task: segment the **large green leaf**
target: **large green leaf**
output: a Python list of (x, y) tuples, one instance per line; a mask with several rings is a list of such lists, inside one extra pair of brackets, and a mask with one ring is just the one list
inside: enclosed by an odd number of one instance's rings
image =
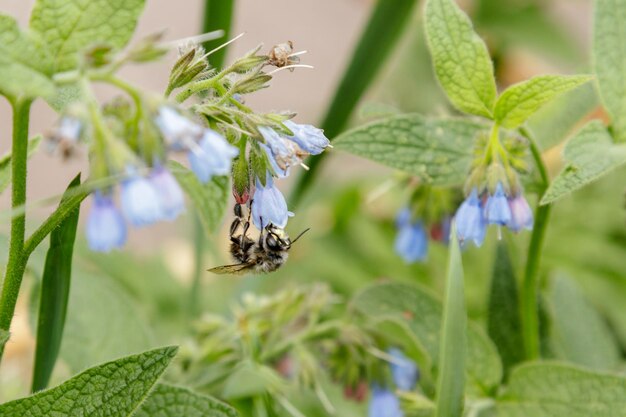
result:
[(419, 115), (403, 115), (380, 120), (350, 130), (341, 135), (335, 140), (334, 145), (338, 148), (388, 166), (417, 176), (425, 181), (438, 185), (463, 184), (471, 162), (474, 140), (484, 126), (473, 121), (458, 119), (429, 120)]
[(30, 27), (39, 33), (50, 55), (51, 65), (54, 72), (61, 72), (73, 69), (79, 64), (79, 52), (94, 44), (107, 44), (117, 48), (122, 48), (128, 43), (135, 29), (138, 18), (144, 8), (144, 0), (37, 0), (31, 15)]
[(564, 157), (566, 161), (566, 166), (558, 176), (553, 181), (541, 200), (541, 204), (551, 203), (577, 190), (626, 163), (626, 145), (614, 144), (610, 135), (600, 121), (593, 121), (586, 126), (566, 144), (564, 151)]
[(82, 416), (99, 417), (111, 416), (122, 417), (132, 415), (149, 393), (152, 387), (167, 367), (177, 351), (177, 347), (166, 347), (123, 358), (94, 367), (83, 372), (53, 389), (42, 391), (32, 396), (0, 405), (0, 414), (4, 417), (32, 417), (53, 416), (84, 417)]
[(523, 361), (525, 355), (522, 336), (520, 311), (518, 301), (517, 282), (506, 243), (500, 242), (497, 247), (493, 270), (488, 309), (488, 333), (497, 347), (501, 357), (505, 373), (506, 374), (512, 366)]
[[(0, 157), (0, 194), (7, 188), (11, 181), (11, 177), (12, 173), (11, 168), (12, 165), (11, 160), (12, 157), (10, 152)], [(28, 157), (31, 157), (37, 150), (43, 136), (37, 135), (29, 141), (28, 150)]]
[(172, 172), (193, 203), (208, 234), (214, 233), (218, 228), (223, 217), (228, 199), (229, 191), (229, 180), (227, 176), (215, 177), (206, 184), (201, 183), (192, 171), (175, 161), (170, 161), (168, 164)]
[(453, 104), (462, 111), (491, 118), (496, 94), (496, 88), (492, 62), (485, 44), (475, 32), (469, 18), (458, 6), (454, 0), (427, 0), (425, 14), (425, 25), (427, 38), (438, 80)]
[(513, 371), (508, 388), (498, 400), (494, 411), (497, 417), (622, 417), (626, 409), (626, 378), (612, 374), (598, 373), (563, 364), (546, 363), (523, 365)]
[(135, 417), (236, 417), (239, 415), (236, 410), (224, 403), (212, 397), (196, 393), (186, 388), (162, 384), (157, 384), (155, 388), (137, 412), (132, 415)]
[[(46, 257), (41, 286), (37, 331), (35, 358), (33, 374), (32, 391), (39, 391), (47, 387), (51, 375), (59, 353), (65, 322), (71, 281), (73, 252), (79, 215), (78, 206), (73, 213), (67, 216), (60, 225), (50, 233), (50, 245)], [(72, 192), (74, 187), (80, 186), (80, 173), (70, 184), (66, 193), (61, 203), (66, 200), (67, 192)]]
[[(376, 321), (387, 317), (404, 320), (427, 351), (431, 363), (421, 363), (422, 367), (437, 367), (440, 347), (440, 333), (442, 325), (442, 307), (441, 302), (420, 287), (399, 283), (378, 283), (367, 287), (355, 296), (352, 302), (352, 308)], [(467, 351), (466, 370), (468, 379), (467, 384), (468, 389), (478, 393), (482, 393), (499, 384), (502, 376), (502, 367), (495, 346), (477, 326), (469, 323), (467, 335)]]
[(575, 88), (589, 81), (592, 77), (585, 75), (568, 76), (556, 75), (544, 75), (535, 77), (523, 82), (514, 85), (510, 87), (498, 98), (495, 109), (494, 117), (497, 123), (507, 128), (515, 128), (522, 124), (533, 114), (545, 104), (552, 100), (559, 95)]
[(616, 137), (621, 141), (626, 140), (626, 42), (624, 42), (623, 24), (626, 19), (626, 0), (597, 0), (595, 9), (593, 47), (593, 57), (595, 69), (598, 79), (599, 90), (601, 98), (612, 120)]
[(456, 228), (453, 222), (450, 244), (445, 299), (444, 303), (442, 335), (440, 345), (436, 408), (436, 417), (461, 417), (463, 413), (465, 378), (465, 366), (467, 351), (467, 315), (465, 307), (465, 302), (463, 269), (460, 252), (460, 247), (456, 234)]
[(34, 38), (21, 31), (16, 22), (12, 17), (0, 14), (0, 94), (15, 97), (50, 97), (55, 91), (53, 82), (49, 77), (49, 69), (46, 65), (47, 51)]
[(552, 350), (561, 358), (581, 365), (600, 370), (614, 370), (620, 362), (620, 352), (615, 338), (606, 323), (595, 308), (588, 302), (580, 289), (570, 280), (559, 275), (553, 282), (549, 298), (552, 315), (551, 325), (552, 335)]

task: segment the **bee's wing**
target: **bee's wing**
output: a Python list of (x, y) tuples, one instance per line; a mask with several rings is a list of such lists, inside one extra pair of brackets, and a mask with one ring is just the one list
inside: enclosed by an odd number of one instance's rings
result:
[(242, 274), (253, 267), (255, 265), (251, 263), (241, 263), (239, 264), (225, 265), (212, 268), (207, 271), (217, 274)]

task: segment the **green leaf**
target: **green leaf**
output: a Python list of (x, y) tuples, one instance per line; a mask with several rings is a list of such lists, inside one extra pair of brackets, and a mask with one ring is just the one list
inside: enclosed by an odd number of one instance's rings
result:
[[(10, 152), (0, 157), (0, 194), (7, 188), (11, 181), (12, 164), (11, 161), (11, 154)], [(42, 135), (37, 135), (29, 141), (28, 150), (28, 158), (30, 158), (37, 150), (42, 139)]]
[[(206, 51), (211, 51), (221, 46), (230, 36), (235, 0), (204, 0), (204, 13), (202, 25), (202, 32), (206, 33), (218, 30), (223, 30), (225, 35), (221, 38), (205, 42), (203, 45)], [(210, 62), (213, 67), (218, 69), (222, 69), (227, 51), (228, 47), (217, 50), (210, 57)]]
[(553, 282), (549, 298), (552, 316), (552, 348), (558, 357), (577, 364), (600, 370), (614, 370), (620, 362), (620, 354), (617, 342), (608, 326), (595, 308), (588, 302), (580, 289), (570, 280), (560, 275)]
[[(392, 319), (399, 319), (407, 324), (426, 350), (430, 359), (430, 363), (420, 363), (420, 366), (430, 368), (437, 365), (440, 346), (440, 333), (442, 325), (442, 303), (422, 288), (412, 285), (388, 282), (370, 285), (354, 296), (351, 306), (360, 313), (374, 320), (378, 321), (388, 317)], [(466, 363), (467, 389), (478, 393), (482, 393), (499, 384), (502, 376), (502, 367), (495, 347), (479, 327), (469, 323), (467, 335), (467, 358)]]
[(512, 366), (523, 361), (525, 356), (521, 326), (520, 307), (519, 309), (517, 283), (506, 243), (500, 242), (497, 247), (490, 290), (488, 312), (488, 333), (491, 339), (495, 344), (500, 354), (506, 375)]
[(464, 371), (467, 352), (467, 316), (465, 306), (465, 302), (463, 269), (460, 252), (460, 247), (456, 234), (456, 227), (453, 221), (449, 249), (449, 255), (444, 306), (439, 358), (439, 369), (436, 404), (436, 417), (461, 417), (463, 413), (465, 378)]
[(225, 211), (229, 193), (229, 180), (227, 176), (215, 177), (210, 181), (204, 184), (199, 181), (193, 172), (179, 163), (171, 160), (168, 164), (172, 172), (180, 184), (194, 204), (196, 208), (207, 234), (211, 234), (216, 231), (219, 226)]
[(0, 329), (0, 350), (2, 350), (4, 345), (6, 344), (9, 339), (10, 335), (10, 333), (4, 330)]
[(138, 18), (144, 8), (144, 0), (37, 0), (31, 14), (30, 25), (32, 29), (39, 33), (51, 57), (51, 66), (54, 72), (61, 72), (71, 70), (77, 67), (80, 60), (79, 53), (94, 44), (106, 44), (116, 48), (122, 48), (127, 44), (135, 30)]
[(147, 396), (153, 386), (167, 367), (177, 351), (177, 347), (165, 347), (112, 361), (87, 370), (58, 386), (52, 389), (40, 392), (32, 396), (0, 405), (0, 416), (9, 417), (74, 416), (78, 417), (87, 416), (96, 417), (115, 416), (119, 417), (130, 416)]
[[(50, 245), (46, 257), (41, 286), (37, 331), (35, 357), (31, 392), (39, 391), (47, 387), (60, 349), (67, 309), (72, 271), (72, 259), (79, 214), (78, 206), (73, 213), (68, 216), (50, 233)], [(67, 194), (80, 184), (80, 173), (71, 182), (61, 202), (67, 200)]]
[(544, 75), (535, 77), (507, 88), (498, 99), (496, 105), (494, 115), (496, 122), (505, 127), (513, 129), (521, 125), (533, 114), (545, 104), (551, 101), (559, 95), (575, 88), (589, 81), (593, 77), (586, 75), (565, 76), (559, 75)]
[(610, 135), (601, 122), (594, 120), (582, 129), (565, 145), (564, 156), (567, 165), (553, 181), (541, 201), (541, 205), (551, 203), (581, 188), (626, 163), (626, 145), (614, 144)]
[(492, 62), (485, 44), (479, 36), (474, 32), (472, 24), (469, 18), (458, 6), (453, 0), (427, 0), (425, 11), (425, 23), (426, 35), (437, 78), (451, 101), (458, 109), (467, 113), (479, 115), (491, 118), (496, 97), (496, 87)]
[(621, 141), (626, 140), (626, 45), (623, 34), (623, 23), (626, 19), (626, 0), (597, 0), (595, 9), (593, 37), (593, 58), (595, 70), (597, 76), (600, 96), (605, 107), (611, 117), (616, 138)]
[(465, 181), (471, 161), (474, 142), (477, 134), (486, 127), (478, 123), (462, 119), (430, 120), (418, 115), (403, 115), (376, 121), (348, 131), (338, 137), (333, 144), (338, 148), (416, 176), (425, 181), (437, 185), (454, 185), (461, 184)]
[(12, 17), (0, 14), (0, 94), (12, 97), (49, 97), (54, 93), (55, 87), (48, 75), (50, 70), (45, 65), (47, 54), (46, 50), (32, 37), (21, 31), (16, 22)]
[(194, 392), (186, 388), (163, 384), (157, 384), (155, 388), (137, 412), (132, 416), (137, 417), (236, 417), (239, 415), (236, 410), (224, 403), (214, 398)]
[(563, 364), (549, 363), (523, 365), (512, 372), (509, 387), (497, 401), (495, 414), (499, 417), (622, 417), (626, 408), (626, 378), (611, 374), (598, 373)]

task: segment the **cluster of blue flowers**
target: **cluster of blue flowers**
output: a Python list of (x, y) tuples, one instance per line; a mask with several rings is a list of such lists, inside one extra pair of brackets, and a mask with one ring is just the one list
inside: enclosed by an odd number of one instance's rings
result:
[[(121, 185), (121, 211), (114, 204), (112, 189), (94, 192), (92, 209), (88, 216), (86, 233), (89, 246), (94, 251), (106, 252), (124, 245), (127, 235), (127, 222), (136, 227), (146, 226), (162, 220), (173, 220), (184, 211), (184, 192), (170, 171), (159, 163), (155, 163), (148, 175), (141, 175), (136, 167), (128, 167), (126, 176)], [(213, 176), (230, 174), (232, 161), (238, 154), (238, 149), (228, 143), (226, 139), (218, 133), (193, 122), (169, 106), (162, 106), (155, 118), (155, 123), (159, 129), (168, 149), (187, 152), (191, 168), (201, 182), (208, 182)]]
[[(388, 352), (392, 359), (390, 365), (393, 381), (397, 388), (402, 391), (410, 391), (414, 389), (419, 378), (419, 371), (415, 363), (404, 355), (402, 351), (396, 348), (391, 348)], [(368, 417), (403, 417), (404, 413), (401, 409), (399, 399), (393, 391), (388, 388), (382, 387), (378, 385), (373, 385), (371, 395), (368, 412)]]
[(485, 191), (479, 194), (477, 189), (473, 188), (469, 195), (459, 208), (455, 216), (457, 235), (460, 242), (473, 241), (476, 246), (482, 246), (488, 225), (493, 224), (507, 227), (514, 232), (518, 232), (523, 229), (533, 229), (533, 213), (527, 201), (521, 192), (515, 194), (506, 192), (501, 182), (498, 182), (493, 193), (489, 194)]

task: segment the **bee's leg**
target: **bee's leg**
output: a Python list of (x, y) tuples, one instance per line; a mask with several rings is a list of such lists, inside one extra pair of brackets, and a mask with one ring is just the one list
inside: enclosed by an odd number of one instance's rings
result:
[(236, 239), (235, 236), (234, 236), (238, 228), (241, 224), (241, 219), (239, 218), (235, 218), (232, 223), (231, 222), (229, 237), (230, 235), (231, 240)]

